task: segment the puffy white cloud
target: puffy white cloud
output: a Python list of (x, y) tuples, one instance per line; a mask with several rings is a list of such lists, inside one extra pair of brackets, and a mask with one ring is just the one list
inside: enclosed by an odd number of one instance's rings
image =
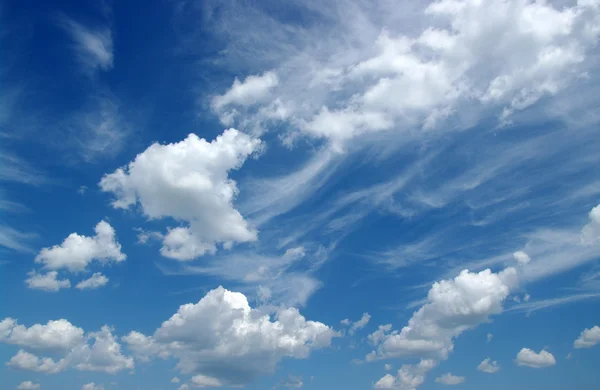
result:
[(515, 283), (516, 273), (515, 268), (508, 268), (498, 273), (493, 273), (488, 269), (475, 274), (464, 269), (456, 278), (434, 283), (429, 291), (427, 301), (419, 310), (415, 312), (407, 324), (400, 332), (396, 331), (389, 333), (390, 327), (380, 329), (369, 337), (373, 344), (378, 344), (378, 349), (367, 356), (367, 360), (383, 358), (406, 356), (418, 356), (445, 359), (453, 349), (453, 339), (465, 331), (487, 321), (490, 315), (499, 314), (503, 309), (502, 304), (509, 294), (511, 287)]
[(496, 361), (491, 361), (491, 359), (490, 358), (486, 358), (478, 365), (477, 369), (480, 371), (487, 373), (495, 373), (499, 371), (500, 367)]
[(171, 379), (171, 383), (180, 383), (180, 379), (178, 377), (174, 377)]
[(48, 321), (47, 325), (35, 324), (28, 328), (22, 325), (18, 325), (17, 321), (11, 318), (6, 318), (0, 322), (0, 341), (6, 343), (18, 345), (23, 347), (35, 350), (60, 351), (66, 352), (79, 345), (85, 342), (83, 329), (77, 327), (73, 325), (68, 321), (63, 319), (52, 321)]
[(514, 252), (513, 255), (514, 259), (520, 264), (524, 265), (529, 263), (531, 260), (531, 259), (528, 254), (522, 251), (516, 251), (518, 252)]
[[(227, 33), (251, 46), (256, 43), (267, 67), (272, 68), (274, 61), (281, 60), (276, 69), (279, 82), (265, 83), (264, 76), (255, 76), (255, 85), (260, 86), (262, 104), (260, 108), (237, 106), (221, 116), (222, 120), (251, 128), (260, 128), (274, 121), (286, 121), (294, 128), (316, 137), (326, 137), (338, 143), (365, 133), (393, 129), (403, 130), (416, 127), (435, 128), (443, 121), (465, 122), (468, 127), (480, 116), (498, 116), (501, 123), (507, 123), (514, 112), (527, 108), (546, 96), (556, 95), (577, 79), (580, 74), (592, 66), (586, 57), (598, 40), (600, 13), (597, 2), (581, 0), (569, 7), (546, 2), (514, 1), (441, 0), (433, 2), (418, 14), (410, 13), (416, 8), (385, 4), (367, 7), (360, 2), (345, 2), (337, 6), (322, 7), (332, 29), (320, 25), (301, 28), (277, 22), (253, 8), (236, 10), (237, 26), (251, 23), (253, 30), (243, 29)], [(230, 50), (232, 61), (240, 60), (239, 40)], [(263, 46), (266, 35), (277, 37), (277, 45)], [(306, 6), (314, 13), (316, 7)], [(289, 35), (291, 28), (297, 33)]]
[(82, 290), (85, 289), (96, 289), (102, 287), (108, 283), (109, 279), (100, 272), (96, 272), (89, 278), (80, 282), (75, 287)]
[(405, 364), (399, 369), (395, 377), (389, 374), (387, 374), (374, 384), (374, 388), (381, 389), (414, 390), (422, 384), (424, 383), (426, 373), (435, 367), (438, 364), (433, 360), (429, 359), (425, 359), (420, 361), (418, 365)]
[(36, 257), (35, 262), (43, 264), (45, 268), (55, 270), (64, 268), (72, 272), (79, 272), (85, 270), (88, 265), (94, 260), (102, 263), (106, 263), (111, 261), (120, 262), (126, 260), (126, 255), (121, 252), (121, 246), (116, 240), (115, 231), (111, 225), (104, 221), (100, 221), (95, 228), (96, 235), (92, 237), (83, 236), (76, 233), (70, 234), (60, 245), (56, 245), (50, 248), (43, 248)]
[(344, 319), (340, 321), (340, 325), (341, 324), (345, 326), (347, 326), (352, 322), (348, 319)]
[(257, 232), (249, 226), (242, 216), (233, 206), (233, 201), (238, 191), (236, 183), (227, 176), (231, 170), (239, 169), (247, 158), (261, 148), (262, 142), (234, 129), (228, 129), (210, 143), (192, 133), (183, 141), (166, 145), (154, 144), (138, 155), (126, 166), (104, 176), (100, 182), (100, 186), (103, 191), (113, 193), (116, 197), (112, 204), (115, 208), (126, 209), (139, 203), (144, 215), (151, 219), (170, 218), (189, 223), (187, 227), (170, 228), (164, 239), (161, 253), (165, 256), (181, 260), (189, 260), (207, 253), (214, 253), (218, 242), (228, 249), (233, 243), (253, 241), (257, 239)]
[(225, 94), (213, 97), (211, 104), (213, 110), (219, 114), (222, 122), (226, 125), (230, 125), (237, 112), (232, 106), (251, 106), (260, 103), (269, 98), (271, 90), (278, 85), (278, 78), (276, 74), (271, 71), (258, 76), (250, 75), (242, 82), (236, 77), (233, 84)]
[(221, 387), (222, 385), (221, 381), (216, 378), (211, 377), (203, 375), (196, 375), (191, 378), (191, 382), (193, 387), (201, 387), (199, 388), (208, 387), (212, 388), (217, 387)]
[[(76, 327), (64, 319), (49, 321), (46, 325), (36, 324), (28, 328), (22, 325), (18, 325), (16, 320), (9, 317), (0, 322), (0, 342), (18, 345), (30, 350), (51, 352), (55, 355), (63, 356), (58, 360), (47, 357), (41, 357), (21, 349), (9, 362), (9, 366), (26, 370), (50, 373), (57, 373), (69, 368), (73, 368), (84, 371), (99, 371), (113, 374), (125, 369), (133, 369), (134, 365), (133, 358), (124, 356), (121, 352), (121, 347), (113, 335), (110, 328), (105, 326), (98, 332), (91, 332), (87, 334), (80, 328)], [(92, 339), (94, 344), (89, 345)]]
[(352, 335), (358, 330), (363, 329), (369, 322), (372, 316), (368, 313), (363, 313), (362, 317), (357, 321), (353, 323), (349, 330), (349, 334)]
[(44, 274), (40, 274), (34, 271), (28, 273), (28, 277), (25, 281), (28, 287), (32, 289), (36, 289), (56, 292), (63, 288), (70, 288), (71, 284), (69, 280), (65, 279), (59, 280), (57, 279), (58, 273), (57, 271), (49, 271)]
[(272, 372), (280, 360), (286, 357), (301, 359), (308, 357), (311, 350), (328, 346), (336, 333), (329, 327), (321, 323), (307, 320), (294, 308), (280, 308), (275, 314), (272, 321), (270, 314), (250, 307), (245, 296), (220, 287), (207, 293), (199, 302), (182, 305), (176, 313), (156, 330), (151, 337), (134, 331), (122, 339), (136, 355), (144, 360), (156, 354), (162, 357), (172, 356), (179, 360), (177, 366), (182, 372), (200, 375), (201, 381), (208, 381), (210, 377), (223, 385), (240, 385), (250, 382), (259, 374)]
[(600, 205), (598, 205), (589, 212), (589, 222), (583, 228), (581, 234), (581, 239), (582, 243), (587, 244), (594, 244), (600, 242)]
[(22, 382), (18, 385), (17, 390), (38, 390), (40, 389), (40, 385), (32, 382), (33, 381), (25, 381), (23, 382)]
[(20, 349), (17, 354), (10, 359), (6, 364), (7, 366), (18, 369), (51, 374), (55, 374), (64, 370), (66, 363), (64, 358), (57, 362), (52, 359), (47, 357), (41, 358), (33, 354)]
[(110, 28), (106, 27), (94, 30), (84, 26), (68, 18), (62, 17), (62, 25), (71, 36), (76, 45), (75, 48), (78, 59), (86, 69), (88, 71), (92, 71), (98, 69), (107, 70), (113, 67), (113, 50), (112, 33)]
[(525, 366), (535, 368), (542, 368), (552, 366), (556, 364), (556, 361), (553, 355), (549, 351), (542, 350), (538, 353), (532, 350), (527, 348), (523, 348), (518, 352), (516, 359), (516, 363), (520, 366)]
[(600, 343), (600, 327), (598, 326), (591, 327), (593, 328), (583, 330), (580, 335), (574, 342), (574, 348), (589, 348), (594, 346)]
[(82, 386), (82, 390), (104, 390), (104, 386), (99, 384), (95, 384), (94, 382), (90, 382), (92, 383), (85, 384)]
[(440, 383), (446, 385), (456, 385), (465, 382), (465, 377), (452, 375), (451, 373), (446, 373), (435, 379), (435, 382)]

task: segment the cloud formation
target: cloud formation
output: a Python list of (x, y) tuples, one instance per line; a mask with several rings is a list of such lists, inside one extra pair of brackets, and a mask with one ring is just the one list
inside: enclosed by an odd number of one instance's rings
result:
[(518, 353), (515, 362), (520, 366), (525, 366), (533, 368), (543, 368), (552, 366), (556, 364), (556, 361), (553, 355), (549, 352), (545, 350), (542, 350), (538, 353), (532, 350), (527, 348), (523, 348)]
[(578, 349), (585, 348), (589, 348), (594, 346), (600, 343), (600, 326), (593, 326), (592, 328), (583, 330), (578, 338), (574, 342), (573, 346)]

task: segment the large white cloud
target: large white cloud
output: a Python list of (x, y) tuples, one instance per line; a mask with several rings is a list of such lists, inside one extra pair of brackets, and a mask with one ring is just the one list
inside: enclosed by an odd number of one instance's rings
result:
[(556, 361), (553, 355), (549, 352), (545, 350), (542, 350), (538, 353), (532, 350), (527, 348), (523, 348), (518, 353), (515, 361), (518, 365), (530, 367), (535, 368), (542, 368), (552, 366), (556, 364)]
[(110, 328), (106, 326), (102, 327), (100, 331), (84, 334), (83, 329), (77, 327), (64, 319), (49, 321), (46, 325), (36, 324), (28, 328), (22, 325), (18, 325), (16, 320), (9, 318), (0, 321), (0, 342), (18, 345), (26, 349), (50, 353), (60, 358), (42, 357), (22, 349), (6, 363), (12, 367), (32, 371), (48, 373), (57, 373), (72, 368), (84, 371), (99, 371), (113, 374), (125, 369), (134, 369), (134, 364), (133, 358), (122, 355), (120, 346)]
[(600, 326), (593, 326), (592, 328), (583, 330), (578, 338), (574, 342), (574, 348), (589, 348), (594, 346), (600, 343)]
[(514, 268), (508, 268), (502, 272), (494, 273), (488, 269), (475, 274), (464, 269), (456, 278), (434, 283), (429, 291), (427, 301), (419, 310), (415, 312), (407, 324), (400, 332), (396, 331), (389, 332), (389, 326), (371, 335), (371, 339), (378, 345), (378, 349), (367, 356), (367, 360), (406, 356), (422, 356), (445, 360), (453, 348), (453, 339), (463, 332), (488, 320), (489, 316), (501, 313), (503, 303), (516, 279), (516, 272)]
[(259, 374), (272, 372), (280, 360), (286, 357), (301, 359), (308, 357), (311, 350), (328, 346), (336, 333), (329, 327), (319, 322), (308, 321), (294, 308), (281, 308), (272, 319), (268, 313), (250, 307), (245, 296), (220, 287), (209, 292), (198, 303), (182, 305), (176, 313), (156, 330), (152, 336), (146, 336), (138, 332), (132, 332), (122, 339), (135, 354), (143, 360), (153, 355), (158, 355), (164, 357), (171, 356), (178, 359), (177, 368), (183, 372), (200, 375), (198, 381), (205, 383), (220, 383), (224, 385), (240, 385), (250, 382)]
[(239, 169), (247, 158), (261, 148), (262, 142), (234, 129), (228, 129), (210, 143), (192, 133), (183, 141), (166, 145), (154, 144), (138, 155), (126, 166), (104, 176), (100, 182), (101, 190), (115, 194), (112, 204), (115, 208), (127, 209), (139, 203), (144, 215), (152, 219), (169, 218), (188, 223), (188, 227), (177, 227), (170, 229), (164, 238), (161, 253), (165, 256), (181, 260), (189, 260), (207, 253), (215, 253), (217, 243), (229, 248), (233, 243), (253, 241), (257, 239), (257, 232), (249, 226), (242, 216), (233, 206), (233, 201), (238, 191), (236, 183), (227, 176), (231, 170)]
[(83, 236), (76, 233), (70, 234), (61, 244), (48, 248), (43, 248), (36, 257), (35, 262), (43, 264), (45, 268), (55, 270), (62, 269), (66, 269), (72, 272), (79, 272), (85, 270), (88, 265), (93, 261), (97, 261), (101, 263), (106, 263), (111, 261), (120, 262), (126, 260), (126, 255), (121, 252), (121, 245), (116, 240), (115, 231), (113, 227), (105, 221), (100, 221), (95, 228), (96, 235), (92, 237)]
[(454, 347), (454, 339), (463, 332), (488, 320), (490, 316), (502, 312), (504, 302), (517, 282), (517, 276), (515, 268), (508, 268), (495, 274), (488, 269), (475, 274), (464, 269), (456, 278), (435, 282), (429, 291), (426, 303), (416, 311), (401, 331), (393, 330), (390, 324), (380, 326), (378, 330), (369, 336), (369, 341), (378, 348), (366, 356), (367, 361), (389, 358), (414, 356), (422, 358), (421, 364), (416, 366), (406, 364), (402, 366), (396, 379), (388, 374), (378, 382), (380, 387), (390, 385), (397, 388), (402, 382), (405, 389), (414, 389), (423, 383), (426, 373), (441, 360), (446, 359)]
[[(262, 106), (248, 108), (246, 99), (228, 99), (219, 112), (223, 122), (253, 128), (259, 128), (283, 120), (305, 133), (339, 142), (369, 132), (393, 129), (434, 128), (449, 120), (464, 121), (468, 127), (481, 114), (498, 116), (501, 123), (508, 121), (514, 112), (529, 107), (543, 97), (557, 94), (579, 77), (591, 66), (586, 57), (597, 41), (600, 30), (600, 8), (595, 0), (581, 0), (570, 6), (558, 6), (545, 2), (489, 0), (439, 0), (412, 14), (415, 4), (389, 4), (366, 5), (359, 1), (347, 1), (321, 7), (306, 5), (313, 12), (319, 12), (330, 21), (331, 30), (318, 24), (302, 28), (281, 23), (251, 8), (237, 11), (236, 25), (247, 23), (244, 17), (258, 19), (251, 28), (226, 33), (235, 37), (230, 57), (240, 53), (239, 42), (256, 46), (270, 69), (276, 61), (277, 82), (268, 83), (264, 75), (249, 78), (261, 93)], [(236, 81), (231, 89), (217, 99), (231, 95), (247, 82)], [(276, 43), (265, 48), (264, 36), (272, 36)], [(227, 116), (223, 114), (225, 105), (229, 108)], [(288, 35), (290, 28), (297, 33)]]

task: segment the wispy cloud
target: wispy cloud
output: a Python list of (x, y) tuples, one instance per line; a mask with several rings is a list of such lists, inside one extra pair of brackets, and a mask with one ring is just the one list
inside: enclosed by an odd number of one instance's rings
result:
[(0, 246), (6, 248), (20, 252), (35, 253), (34, 249), (28, 243), (37, 236), (37, 234), (24, 232), (17, 230), (5, 225), (0, 225)]
[(64, 28), (71, 37), (74, 43), (73, 48), (78, 61), (80, 62), (85, 72), (91, 75), (95, 70), (108, 70), (113, 67), (114, 60), (113, 47), (112, 31), (110, 26), (106, 25), (93, 28), (84, 25), (64, 15), (59, 18), (61, 28)]

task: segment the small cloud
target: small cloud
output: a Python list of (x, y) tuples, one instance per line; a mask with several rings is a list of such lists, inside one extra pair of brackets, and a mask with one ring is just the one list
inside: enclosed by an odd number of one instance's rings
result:
[(181, 380), (177, 377), (175, 377), (171, 379), (171, 383), (179, 383), (180, 381)]
[(500, 367), (496, 361), (491, 361), (490, 357), (485, 359), (478, 365), (477, 369), (480, 371), (487, 373), (495, 373), (499, 371)]
[(78, 188), (77, 192), (81, 195), (84, 195), (88, 188), (87, 186), (83, 185), (82, 185)]
[(574, 343), (574, 348), (580, 349), (581, 348), (589, 348), (594, 346), (600, 343), (600, 326), (595, 326), (589, 329), (584, 329)]
[(521, 265), (523, 265), (528, 264), (531, 260), (531, 259), (528, 254), (523, 251), (516, 251), (518, 252), (514, 252), (513, 255), (514, 259)]
[(487, 342), (489, 342), (493, 339), (493, 335), (492, 333), (488, 333), (487, 336)]
[(435, 379), (435, 382), (440, 383), (446, 385), (457, 385), (465, 382), (466, 378), (465, 377), (452, 375), (451, 373), (446, 373)]
[(386, 371), (392, 370), (390, 369), (392, 368), (391, 364), (385, 364), (384, 367)]
[(532, 350), (527, 348), (523, 348), (517, 355), (515, 362), (520, 366), (525, 366), (533, 368), (543, 368), (552, 366), (556, 364), (556, 361), (553, 355), (549, 352), (545, 350), (542, 350), (538, 353)]

